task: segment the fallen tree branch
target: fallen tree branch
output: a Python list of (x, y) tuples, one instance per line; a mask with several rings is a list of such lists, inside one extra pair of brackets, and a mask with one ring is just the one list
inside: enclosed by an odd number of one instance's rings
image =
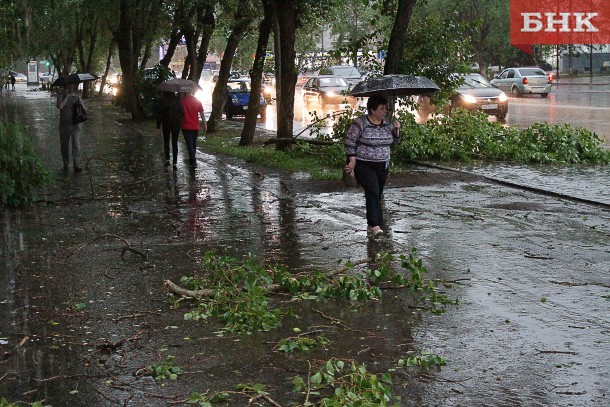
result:
[(126, 251), (134, 253), (142, 257), (144, 261), (148, 261), (147, 255), (139, 250), (133, 248), (129, 242), (124, 238), (120, 236), (111, 234), (100, 234), (94, 229), (98, 236), (89, 242), (82, 245), (72, 253), (67, 256), (65, 260), (67, 260), (78, 253), (86, 247), (91, 245), (97, 241), (103, 239), (110, 238), (119, 240), (123, 242), (125, 246), (122, 248), (121, 257), (124, 261), (124, 255)]
[(555, 284), (567, 286), (586, 286), (590, 285), (599, 286), (606, 288), (610, 288), (610, 284), (607, 284), (599, 282), (593, 282), (589, 283), (585, 282), (572, 282), (558, 281), (550, 280), (549, 282), (553, 284)]
[[(167, 279), (168, 280), (164, 280), (164, 286), (167, 292), (183, 298), (187, 298), (199, 300), (213, 298), (218, 291), (214, 289), (205, 289), (191, 290), (180, 286)], [(333, 271), (327, 275), (330, 277), (345, 273), (355, 266), (367, 263), (371, 260), (369, 259), (361, 259), (361, 260), (350, 262), (343, 267)], [(266, 290), (273, 293), (278, 293), (282, 291), (282, 287), (278, 284), (272, 284), (266, 287)], [(295, 276), (306, 274), (307, 273), (300, 273)]]

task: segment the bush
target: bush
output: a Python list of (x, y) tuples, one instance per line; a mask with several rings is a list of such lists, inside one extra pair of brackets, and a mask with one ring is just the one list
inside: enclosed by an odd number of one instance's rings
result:
[[(399, 111), (398, 118), (401, 123), (402, 140), (393, 153), (393, 163), (404, 164), (411, 160), (437, 160), (446, 161), (455, 160), (467, 162), (474, 160), (501, 161), (511, 161), (523, 163), (554, 163), (565, 164), (586, 163), (605, 164), (610, 163), (610, 152), (601, 147), (601, 141), (596, 134), (584, 128), (565, 124), (553, 125), (546, 123), (536, 123), (523, 130), (488, 121), (488, 116), (481, 112), (472, 112), (457, 108), (450, 116), (437, 117), (421, 125), (415, 122), (413, 115), (405, 111)], [(342, 140), (347, 133), (347, 128), (342, 120), (336, 120), (334, 137)]]
[(32, 202), (36, 197), (36, 190), (48, 182), (49, 178), (48, 172), (44, 169), (34, 148), (32, 137), (27, 134), (24, 127), (5, 123), (0, 120), (0, 200), (3, 206), (19, 206)]

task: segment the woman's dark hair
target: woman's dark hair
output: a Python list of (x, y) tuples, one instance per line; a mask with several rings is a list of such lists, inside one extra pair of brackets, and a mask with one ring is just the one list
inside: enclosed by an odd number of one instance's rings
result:
[(368, 98), (367, 105), (367, 110), (369, 115), (381, 105), (386, 105), (387, 107), (388, 102), (386, 98), (382, 96), (378, 95), (373, 95)]

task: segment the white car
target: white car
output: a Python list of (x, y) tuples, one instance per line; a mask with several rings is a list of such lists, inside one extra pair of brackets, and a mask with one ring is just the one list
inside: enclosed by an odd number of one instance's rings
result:
[(15, 81), (18, 83), (23, 83), (27, 82), (27, 76), (21, 73), (18, 73), (14, 72), (13, 75), (15, 77)]
[(40, 75), (39, 80), (42, 83), (50, 83), (54, 81), (55, 79), (55, 75), (56, 74), (52, 73), (45, 72)]
[(539, 68), (535, 67), (519, 67), (517, 68), (506, 68), (498, 75), (490, 81), (493, 86), (507, 93), (512, 93), (513, 96), (518, 97), (525, 94), (538, 94), (545, 99), (551, 91), (552, 86), (551, 84), (552, 80), (548, 76), (546, 72)]

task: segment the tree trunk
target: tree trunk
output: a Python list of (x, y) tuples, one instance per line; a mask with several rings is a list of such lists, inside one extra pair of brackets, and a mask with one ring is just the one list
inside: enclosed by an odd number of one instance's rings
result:
[(104, 73), (101, 79), (101, 83), (100, 88), (98, 95), (100, 96), (103, 95), (104, 88), (106, 84), (109, 70), (112, 59), (112, 54), (113, 56), (115, 46), (115, 42), (113, 38), (110, 43), (107, 59), (106, 61)]
[(409, 26), (412, 13), (417, 0), (398, 0), (398, 8), (388, 45), (388, 49), (384, 69), (384, 75), (400, 73), (400, 61), (403, 55), (404, 45)]
[[(295, 49), (296, 32), (298, 21), (298, 12), (293, 0), (271, 0), (276, 14), (276, 21), (278, 26), (277, 33), (275, 40), (279, 42), (279, 49), (280, 55), (276, 55), (276, 64), (279, 64), (279, 79), (275, 82), (279, 84), (276, 107), (277, 111), (277, 138), (287, 140), (292, 139), (294, 114), (294, 102), (295, 88), (298, 74), (295, 63), (296, 54)], [(285, 150), (291, 148), (291, 143), (279, 141), (275, 147), (279, 150)]]
[(250, 17), (244, 18), (237, 16), (236, 23), (228, 39), (222, 60), (217, 82), (214, 88), (212, 96), (212, 111), (207, 124), (207, 133), (212, 133), (216, 131), (221, 118), (227, 95), (226, 86), (229, 76), (235, 52), (244, 33), (248, 27), (251, 21)]
[(152, 45), (150, 42), (146, 44), (146, 46), (145, 50), (143, 54), (142, 60), (139, 67), (140, 70), (144, 70), (145, 69), (149, 59), (150, 59), (151, 49), (152, 49)]
[(134, 58), (134, 52), (132, 40), (133, 33), (132, 20), (132, 11), (129, 0), (121, 0), (120, 7), (120, 18), (118, 30), (113, 35), (116, 41), (117, 45), (120, 63), (123, 75), (123, 86), (122, 91), (124, 92), (126, 100), (126, 107), (131, 114), (133, 120), (139, 120), (143, 119), (145, 115), (138, 101), (137, 93), (135, 87), (135, 76), (137, 68), (137, 58)]
[(267, 47), (274, 19), (273, 10), (269, 0), (263, 0), (264, 12), (264, 17), (259, 26), (259, 34), (256, 53), (251, 74), (251, 88), (248, 109), (242, 131), (239, 146), (247, 146), (253, 143), (256, 126), (257, 114), (259, 109), (262, 80), (262, 76), (264, 68)]
[(171, 35), (167, 50), (165, 55), (159, 62), (159, 64), (168, 68), (177, 46), (181, 38), (182, 34), (178, 29), (174, 29)]
[(201, 40), (197, 60), (198, 63), (197, 70), (191, 71), (192, 80), (199, 82), (204, 65), (207, 59), (208, 50), (209, 44), (215, 28), (214, 5), (213, 4), (206, 6), (205, 11), (199, 22), (201, 23)]

